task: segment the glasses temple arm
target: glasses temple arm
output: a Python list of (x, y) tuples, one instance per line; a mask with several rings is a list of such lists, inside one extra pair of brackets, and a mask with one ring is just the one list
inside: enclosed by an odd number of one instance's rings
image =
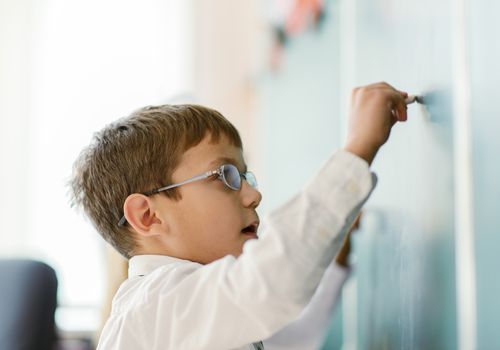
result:
[(159, 188), (155, 190), (144, 193), (146, 195), (150, 195), (154, 194), (174, 188), (193, 182), (205, 179), (216, 174), (219, 174), (219, 170), (215, 170), (213, 171), (209, 171), (203, 174), (190, 178), (178, 183)]
[[(155, 194), (165, 191), (169, 189), (175, 188), (180, 186), (186, 184), (207, 178), (214, 175), (220, 175), (221, 171), (220, 169), (216, 169), (218, 170), (209, 171), (197, 176), (188, 179), (181, 182), (163, 187), (143, 193), (143, 195), (149, 196)], [(117, 226), (122, 226), (126, 223), (126, 219), (124, 214), (119, 221)]]

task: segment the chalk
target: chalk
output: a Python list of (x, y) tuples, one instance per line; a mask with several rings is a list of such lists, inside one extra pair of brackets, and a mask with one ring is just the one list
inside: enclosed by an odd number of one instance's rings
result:
[(424, 104), (424, 101), (422, 96), (416, 95), (409, 95), (405, 100), (405, 102), (407, 105), (416, 102), (422, 104)]

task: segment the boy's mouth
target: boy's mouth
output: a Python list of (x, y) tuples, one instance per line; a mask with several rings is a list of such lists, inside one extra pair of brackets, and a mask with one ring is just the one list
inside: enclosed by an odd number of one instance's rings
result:
[(241, 230), (242, 233), (248, 235), (255, 236), (256, 239), (257, 237), (257, 232), (259, 224), (259, 221), (256, 221), (245, 227)]

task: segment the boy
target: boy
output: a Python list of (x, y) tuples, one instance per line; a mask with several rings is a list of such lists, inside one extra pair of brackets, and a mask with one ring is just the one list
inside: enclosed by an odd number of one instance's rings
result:
[(336, 152), (317, 175), (300, 193), (268, 217), (266, 229), (256, 235), (260, 223), (256, 210), (261, 200), (253, 174), (247, 171), (242, 154), (242, 144), (236, 129), (217, 112), (200, 106), (165, 106), (146, 108), (107, 127), (95, 136), (93, 144), (84, 150), (75, 164), (72, 186), (75, 202), (81, 205), (101, 235), (129, 260), (129, 279), (122, 284), (114, 299), (112, 313), (104, 328), (98, 349), (163, 349), (188, 350), (263, 349), (262, 340), (270, 337), (295, 319), (310, 301), (325, 271), (336, 255), (347, 231), (375, 184), (369, 167), (378, 150), (386, 141), (395, 122), (406, 120), (405, 93), (396, 90), (385, 82), (353, 90), (346, 143), (343, 150)]

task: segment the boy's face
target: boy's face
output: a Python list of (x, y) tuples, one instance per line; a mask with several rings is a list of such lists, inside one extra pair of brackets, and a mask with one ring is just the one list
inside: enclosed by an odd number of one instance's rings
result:
[[(168, 227), (167, 234), (163, 235), (162, 239), (172, 256), (205, 264), (230, 254), (236, 256), (241, 254), (244, 243), (251, 239), (257, 238), (256, 234), (241, 231), (253, 223), (258, 225), (259, 221), (256, 209), (262, 198), (260, 192), (250, 186), (247, 181), (242, 180), (241, 189), (236, 191), (231, 189), (216, 177), (206, 179), (183, 185), (178, 188), (182, 197), (181, 201), (173, 201), (164, 196), (156, 196), (160, 206), (159, 215), (163, 216)], [(173, 174), (172, 181), (176, 183), (215, 169), (224, 164), (234, 164), (240, 172), (244, 172), (246, 168), (241, 149), (232, 145), (224, 135), (217, 143), (210, 143), (212, 137), (208, 135), (203, 141), (183, 154), (180, 164)]]

